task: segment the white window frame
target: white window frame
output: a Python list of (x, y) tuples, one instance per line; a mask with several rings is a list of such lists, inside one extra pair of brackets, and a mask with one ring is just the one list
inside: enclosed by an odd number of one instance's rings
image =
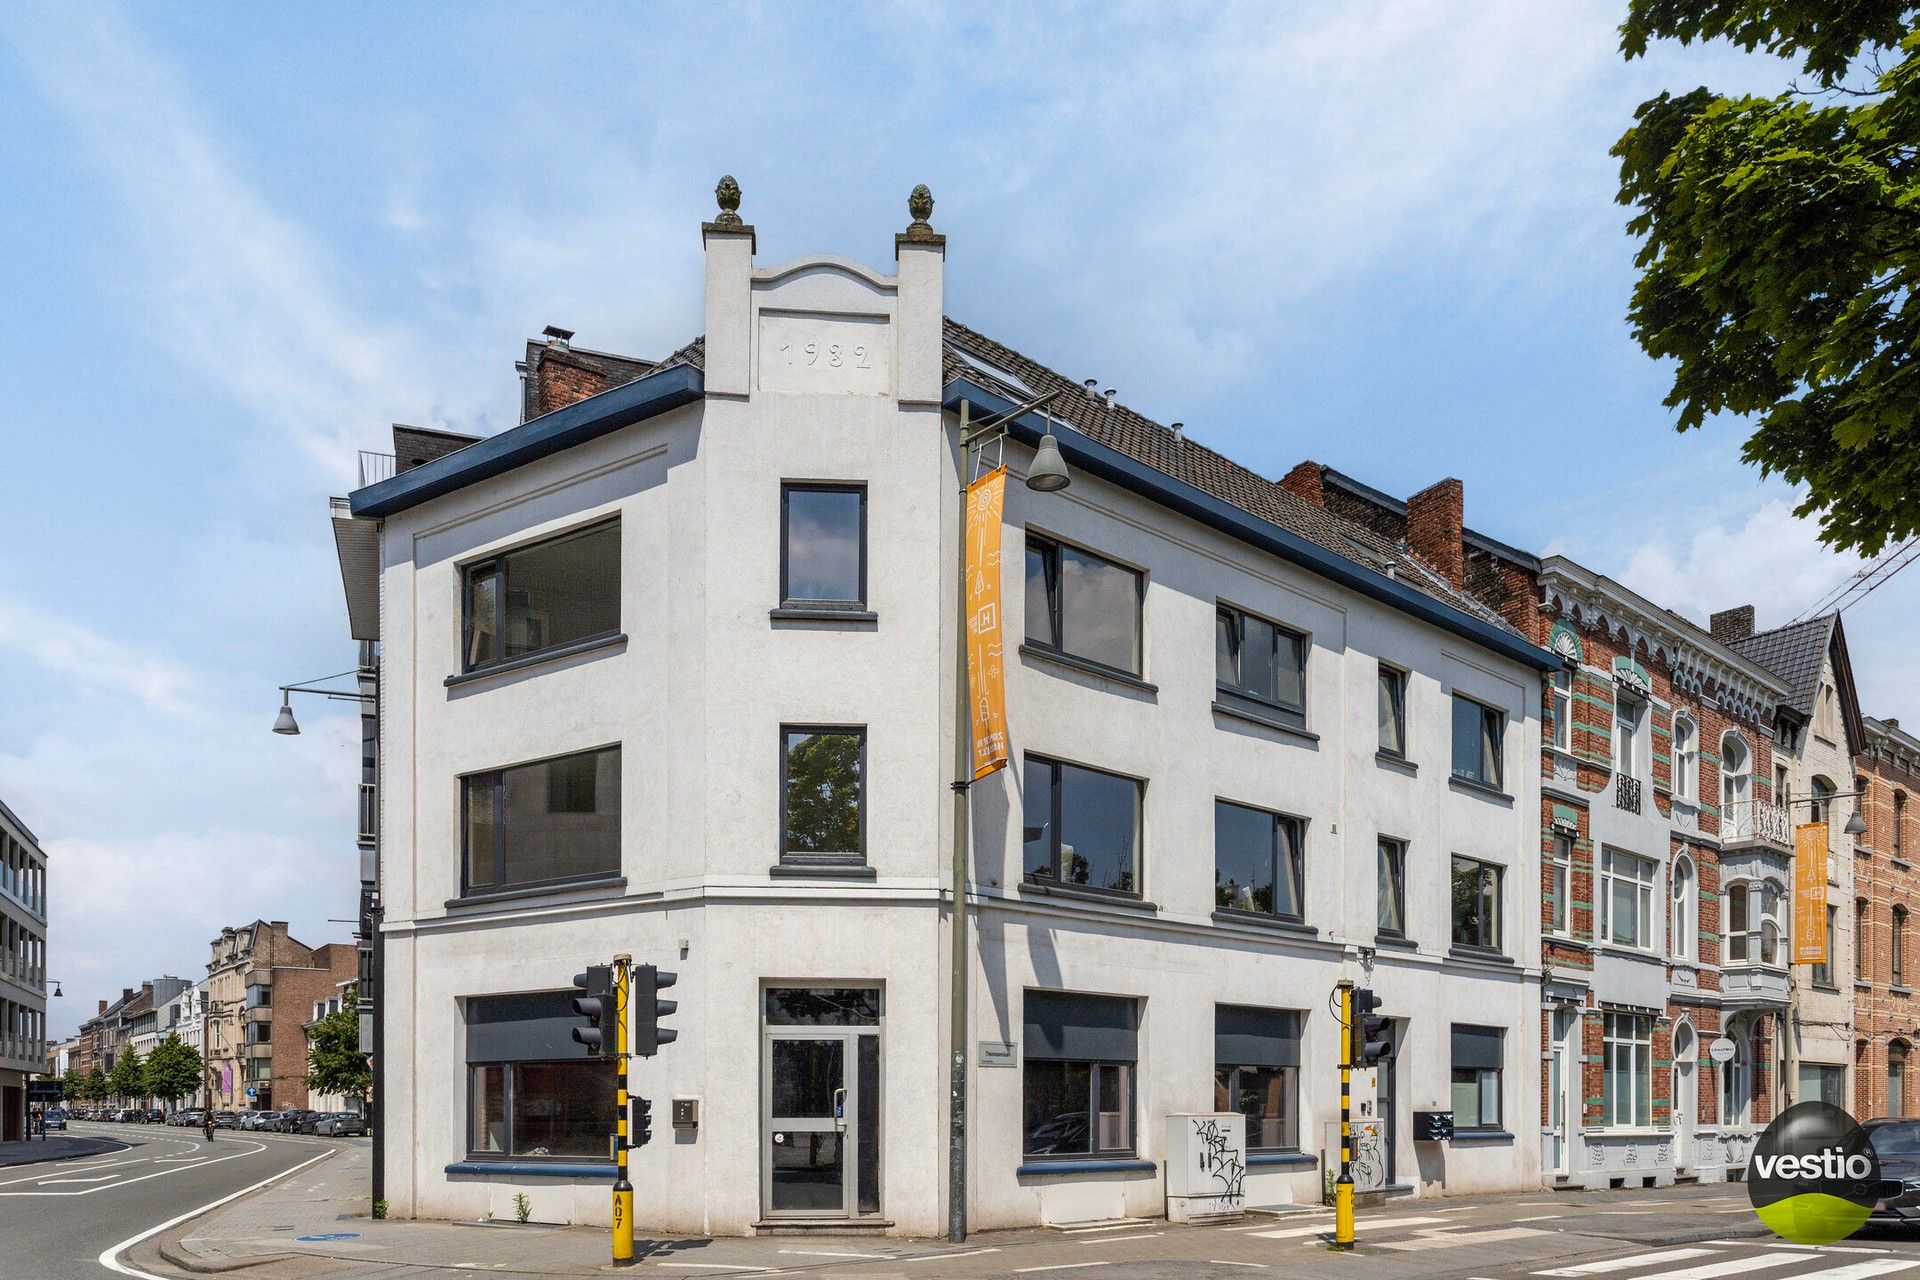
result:
[(1552, 747), (1563, 752), (1572, 753), (1573, 698), (1572, 693), (1573, 669), (1569, 664), (1554, 675), (1549, 687), (1550, 706), (1554, 725)]
[[(1603, 1108), (1602, 1127), (1610, 1129), (1644, 1129), (1651, 1126), (1652, 1103), (1651, 1099), (1653, 1018), (1644, 1014), (1608, 1011), (1603, 1016)], [(1620, 1111), (1622, 1092), (1632, 1112), (1623, 1122)]]
[(1571, 892), (1573, 837), (1556, 833), (1552, 838), (1552, 847), (1547, 856), (1548, 870), (1548, 908), (1542, 917), (1545, 930), (1550, 936), (1571, 937)]
[(1640, 730), (1647, 718), (1648, 701), (1623, 690), (1616, 690), (1615, 696), (1612, 739), (1612, 765), (1616, 774), (1628, 777), (1640, 777), (1641, 753), (1639, 749)]
[[(1602, 908), (1600, 940), (1608, 945), (1645, 951), (1654, 949), (1652, 901), (1658, 878), (1658, 864), (1655, 860), (1623, 850), (1607, 847), (1602, 850), (1600, 903)], [(1632, 891), (1635, 903), (1635, 940), (1623, 941), (1616, 936), (1615, 887), (1625, 885)]]
[(1669, 946), (1673, 960), (1694, 961), (1698, 953), (1698, 869), (1689, 856), (1682, 854), (1674, 859), (1669, 872)]
[(1672, 763), (1673, 793), (1676, 798), (1691, 803), (1698, 803), (1699, 729), (1692, 716), (1683, 711), (1673, 717), (1672, 746), (1670, 756)]

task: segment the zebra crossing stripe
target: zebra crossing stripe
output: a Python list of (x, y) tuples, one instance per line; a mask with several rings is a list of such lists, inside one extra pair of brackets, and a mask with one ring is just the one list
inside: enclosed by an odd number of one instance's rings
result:
[(1863, 1280), (1920, 1266), (1920, 1260), (1911, 1260), (1896, 1258), (1879, 1258), (1847, 1264), (1839, 1267), (1808, 1274), (1807, 1280)]
[(1536, 1277), (1585, 1277), (1711, 1255), (1715, 1250), (1704, 1248), (1678, 1248), (1654, 1253), (1636, 1254), (1590, 1263), (1533, 1272)]
[[(1447, 1218), (1431, 1216), (1419, 1216), (1387, 1219), (1375, 1219), (1359, 1218), (1356, 1223), (1356, 1232), (1434, 1224), (1448, 1222)], [(1249, 1238), (1270, 1239), (1289, 1239), (1324, 1234), (1331, 1230), (1331, 1224), (1324, 1223), (1315, 1226), (1246, 1233)]]
[(1658, 1273), (1654, 1276), (1642, 1277), (1642, 1280), (1714, 1280), (1718, 1277), (1782, 1266), (1798, 1261), (1818, 1260), (1820, 1255), (1813, 1253), (1796, 1253), (1779, 1252), (1702, 1264), (1677, 1270)]

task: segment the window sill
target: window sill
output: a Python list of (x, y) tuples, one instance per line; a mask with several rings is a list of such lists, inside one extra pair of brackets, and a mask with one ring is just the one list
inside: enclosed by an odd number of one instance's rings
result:
[(1500, 801), (1509, 806), (1514, 803), (1514, 797), (1495, 786), (1457, 773), (1449, 774), (1449, 783), (1453, 787)]
[(1914, 867), (1911, 862), (1897, 855), (1890, 855), (1890, 863), (1896, 868), (1902, 870), (1910, 870)]
[(443, 905), (449, 910), (471, 907), (492, 906), (504, 903), (529, 902), (554, 899), (576, 894), (582, 895), (581, 900), (594, 900), (622, 896), (628, 882), (622, 874), (553, 884), (470, 894), (448, 899)]
[(1376, 934), (1375, 943), (1377, 947), (1417, 952), (1420, 944), (1402, 934)]
[(1811, 989), (1824, 993), (1839, 994), (1839, 988), (1835, 985), (1831, 983), (1825, 983), (1814, 981), (1810, 981), (1809, 985)]
[(829, 863), (783, 862), (769, 866), (769, 878), (784, 879), (808, 879), (877, 880), (877, 870), (863, 862)]
[(1896, 984), (1892, 984), (1889, 988), (1890, 994), (1898, 996), (1911, 996), (1913, 993), (1913, 988), (1907, 986)]
[(1270, 1152), (1250, 1151), (1245, 1155), (1245, 1163), (1248, 1168), (1275, 1167), (1309, 1168), (1317, 1166), (1318, 1158), (1311, 1154), (1298, 1151), (1274, 1151)]
[(1456, 1129), (1450, 1141), (1454, 1145), (1495, 1145), (1512, 1144), (1516, 1139), (1512, 1132), (1495, 1129), (1472, 1129), (1466, 1130)]
[(1302, 922), (1262, 912), (1216, 906), (1211, 917), (1215, 923), (1237, 924), (1302, 937), (1319, 937), (1319, 930)]
[(1034, 895), (1066, 898), (1103, 904), (1122, 909), (1153, 913), (1160, 911), (1158, 905), (1132, 893), (1089, 886), (1063, 883), (1048, 879), (1039, 880), (1023, 879), (1017, 887), (1017, 892), (1023, 895)]
[(1511, 966), (1515, 964), (1514, 959), (1495, 949), (1469, 944), (1454, 944), (1449, 948), (1448, 957), (1452, 959)]
[(1021, 644), (1018, 651), (1022, 657), (1062, 666), (1080, 673), (1096, 676), (1144, 693), (1158, 695), (1158, 686), (1146, 681), (1134, 673), (1048, 647), (1029, 642)]
[(1871, 992), (1873, 988), (1873, 984), (1869, 981), (1856, 979), (1853, 984), (1855, 991)]
[(770, 620), (776, 622), (794, 621), (799, 622), (835, 622), (866, 625), (877, 624), (878, 615), (863, 605), (851, 605), (844, 608), (818, 604), (796, 603), (784, 604), (769, 611)]
[(557, 1161), (550, 1163), (536, 1160), (490, 1159), (470, 1159), (445, 1165), (445, 1174), (472, 1174), (498, 1176), (531, 1176), (580, 1180), (607, 1180), (618, 1171), (614, 1162), (594, 1163), (582, 1161)]
[[(1542, 931), (1542, 943), (1570, 947), (1580, 950), (1591, 952), (1596, 950), (1596, 945), (1590, 940), (1581, 939), (1568, 934), (1564, 934)], [(1689, 964), (1695, 963), (1688, 960)]]
[(1086, 1158), (1074, 1159), (1031, 1161), (1021, 1164), (1015, 1171), (1017, 1177), (1057, 1176), (1073, 1176), (1093, 1173), (1136, 1172), (1153, 1173), (1158, 1171), (1158, 1166), (1152, 1161), (1135, 1158)]
[(489, 679), (500, 675), (524, 670), (570, 657), (623, 647), (628, 643), (628, 636), (622, 633), (595, 637), (521, 656), (446, 677), (444, 687), (452, 688)]
[(1402, 771), (1411, 776), (1418, 776), (1418, 765), (1413, 761), (1399, 754), (1382, 750), (1377, 752), (1375, 758), (1377, 763)]
[(1268, 728), (1306, 742), (1318, 743), (1321, 736), (1308, 730), (1292, 724), (1277, 716), (1264, 713), (1256, 709), (1216, 700), (1211, 708), (1214, 713), (1231, 717)]

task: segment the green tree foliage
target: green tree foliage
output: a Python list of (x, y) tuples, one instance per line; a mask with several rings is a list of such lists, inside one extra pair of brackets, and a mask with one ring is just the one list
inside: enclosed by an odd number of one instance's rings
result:
[(790, 737), (788, 755), (787, 804), (787, 851), (799, 853), (855, 853), (861, 850), (860, 829), (861, 742), (856, 734), (831, 732), (795, 733)]
[(110, 1084), (103, 1070), (96, 1064), (84, 1078), (84, 1093), (80, 1096), (89, 1101), (104, 1100), (108, 1095)]
[(195, 1091), (202, 1086), (202, 1062), (200, 1054), (173, 1033), (156, 1046), (146, 1063), (144, 1075), (147, 1093), (171, 1106), (182, 1097)]
[(85, 1100), (86, 1077), (71, 1067), (62, 1078), (63, 1094), (64, 1099), (68, 1101)]
[(359, 1021), (355, 1001), (350, 994), (342, 1009), (320, 1020), (308, 1031), (309, 1045), (307, 1083), (309, 1091), (353, 1097), (364, 1101), (372, 1087), (371, 1061), (359, 1048)]
[(1872, 556), (1920, 531), (1920, 315), (1909, 304), (1920, 261), (1920, 54), (1919, 4), (1888, 0), (1630, 0), (1621, 49), (1632, 59), (1656, 39), (1724, 40), (1798, 62), (1808, 79), (1773, 97), (1725, 97), (1704, 88), (1647, 100), (1612, 153), (1621, 160), (1620, 202), (1637, 209), (1629, 228), (1643, 239), (1630, 315), (1636, 338), (1649, 354), (1676, 362), (1668, 403), (1684, 432), (1714, 413), (1744, 414), (1754, 423), (1743, 457), (1808, 489), (1798, 514), (1820, 516), (1823, 541)]
[(145, 1072), (145, 1064), (137, 1050), (129, 1047), (116, 1062), (109, 1078), (112, 1094), (123, 1101), (143, 1100), (147, 1095)]

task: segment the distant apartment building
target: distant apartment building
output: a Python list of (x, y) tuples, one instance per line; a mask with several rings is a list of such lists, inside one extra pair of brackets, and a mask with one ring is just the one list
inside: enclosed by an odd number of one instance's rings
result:
[(1915, 953), (1914, 914), (1920, 907), (1920, 737), (1902, 728), (1898, 719), (1863, 718), (1864, 746), (1856, 760), (1867, 832), (1855, 845), (1852, 921), (1859, 942), (1852, 971), (1854, 1111), (1860, 1118), (1920, 1116), (1911, 1072), (1916, 1053), (1920, 1053), (1920, 953)]
[[(1539, 1118), (1543, 1180), (1548, 1186), (1606, 1188), (1736, 1178), (1782, 1097), (1778, 1087), (1790, 1002), (1787, 900), (1791, 846), (1786, 811), (1775, 801), (1774, 734), (1789, 684), (1701, 627), (1568, 558), (1535, 556), (1465, 526), (1463, 486), (1447, 479), (1401, 502), (1335, 470), (1308, 461), (1282, 480), (1293, 492), (1408, 546), (1565, 663), (1545, 693), (1540, 757), (1539, 860), (1543, 989)], [(1723, 1063), (1707, 1051), (1718, 1040), (1733, 1052)]]
[(213, 1075), (212, 1106), (224, 1110), (267, 1110), (306, 1106), (307, 1049), (305, 1027), (314, 1001), (335, 993), (340, 984), (357, 978), (360, 952), (353, 944), (333, 943), (311, 948), (291, 936), (284, 921), (256, 921), (250, 925), (225, 929), (211, 942), (202, 1041)]
[(14, 1141), (26, 1135), (28, 1121), (27, 1080), (44, 1069), (47, 1052), (47, 860), (34, 835), (11, 809), (0, 803), (0, 1141)]
[[(1392, 1018), (1393, 1059), (1358, 1078), (1371, 1176), (1409, 1196), (1538, 1185), (1539, 769), (1543, 679), (1562, 663), (1440, 567), (944, 315), (944, 240), (916, 212), (889, 275), (829, 254), (756, 264), (754, 232), (729, 211), (706, 228), (705, 338), (658, 362), (581, 351), (556, 329), (524, 361), (526, 422), (482, 442), (395, 429), (396, 460), (333, 511), (356, 638), (380, 641), (385, 1188), (397, 1216), (479, 1217), (527, 1198), (536, 1219), (606, 1222), (613, 1073), (569, 1038), (571, 975), (621, 952), (679, 971), (677, 1042), (631, 1071), (635, 1090), (657, 1101), (655, 1141), (633, 1163), (646, 1228), (739, 1233), (827, 1223), (929, 1235), (945, 1227), (948, 1054), (973, 1062), (967, 1203), (978, 1227), (1160, 1214), (1169, 1115), (1234, 1110), (1246, 1116), (1250, 1203), (1318, 1203), (1328, 1171), (1340, 1034), (1326, 1002), (1342, 977), (1373, 985)], [(951, 945), (957, 677), (961, 426), (1047, 393), (1053, 404), (1019, 416), (1001, 455), (1014, 474), (998, 524), (1012, 751), (1008, 769), (959, 786), (973, 827), (965, 899), (978, 924), (964, 949), (972, 1043), (949, 1044), (945, 950)], [(1047, 436), (1073, 475), (1065, 494), (1023, 487)], [(1416, 1140), (1420, 1112), (1451, 1112), (1453, 1140)], [(665, 1136), (668, 1099), (697, 1101), (698, 1123)]]
[(1743, 606), (1713, 615), (1714, 633), (1781, 679), (1789, 688), (1777, 711), (1773, 770), (1775, 794), (1787, 812), (1790, 843), (1799, 829), (1820, 826), (1815, 882), (1825, 885), (1824, 919), (1815, 925), (1824, 934), (1825, 963), (1792, 966), (1790, 1033), (1783, 1043), (1782, 1078), (1785, 1103), (1814, 1100), (1852, 1107), (1854, 991), (1849, 982), (1855, 931), (1849, 905), (1855, 901), (1856, 839), (1845, 830), (1858, 805), (1854, 759), (1865, 746), (1863, 723), (1840, 615), (1827, 615), (1755, 633), (1753, 608)]

